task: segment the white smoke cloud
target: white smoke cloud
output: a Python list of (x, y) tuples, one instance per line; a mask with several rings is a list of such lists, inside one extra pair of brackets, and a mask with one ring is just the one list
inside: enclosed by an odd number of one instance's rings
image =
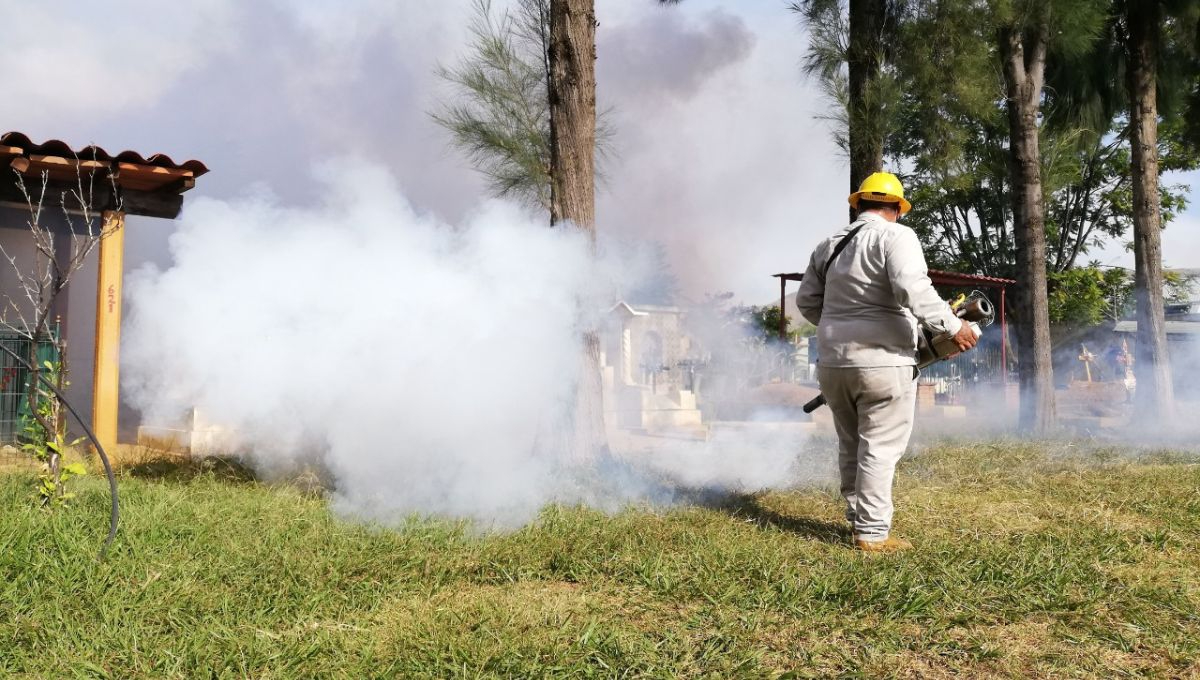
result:
[(342, 162), (324, 168), (327, 199), (309, 211), (284, 208), (267, 196), (231, 203), (205, 199), (192, 204), (171, 244), (176, 265), (167, 271), (143, 270), (132, 277), (124, 356), (127, 394), (150, 418), (161, 422), (194, 405), (207, 418), (232, 429), (253, 449), (256, 463), (266, 467), (286, 465), (317, 450), (335, 478), (342, 505), (358, 512), (435, 512), (475, 516), (531, 511), (547, 499), (545, 463), (531, 455), (531, 442), (569, 390), (579, 351), (578, 309), (595, 273), (586, 239), (573, 230), (549, 230), (511, 206), (489, 202), (457, 230), (415, 210), (398, 192), (390, 176), (381, 169)]
[[(305, 169), (331, 155), (356, 154), (386, 166), (401, 180), (412, 203), (456, 223), (479, 199), (485, 186), (426, 114), (440, 97), (435, 64), (454, 62), (465, 54), (470, 3), (427, 0), (256, 1), (200, 0), (183, 12), (173, 5), (142, 0), (85, 3), (0, 1), (17, 26), (2, 57), (9, 84), (22, 95), (0, 101), (0, 117), (37, 140), (54, 137), (82, 146), (92, 141), (112, 150), (128, 148), (203, 160), (213, 169), (190, 194), (232, 198), (253, 182), (266, 181), (290, 203), (304, 203), (315, 190)], [(742, 301), (759, 302), (774, 291), (770, 274), (801, 269), (812, 247), (845, 220), (846, 166), (820, 119), (829, 105), (800, 69), (806, 38), (786, 2), (693, 0), (665, 8), (652, 0), (598, 0), (598, 96), (603, 107), (612, 107), (618, 153), (597, 203), (600, 231), (660, 240), (689, 298), (732, 289)], [(1195, 206), (1163, 233), (1169, 266), (1195, 267), (1199, 256)], [(160, 258), (157, 239), (173, 225), (162, 222), (129, 230), (129, 247)], [(1120, 243), (1094, 254), (1110, 264), (1131, 264)], [(1194, 184), (1194, 173), (1167, 179)], [(498, 11), (513, 0), (494, 0)]]
[[(0, 103), (6, 124), (38, 140), (53, 137), (81, 146), (93, 142), (111, 150), (127, 148), (200, 159), (212, 169), (189, 195), (233, 199), (255, 182), (268, 182), (288, 204), (305, 204), (316, 191), (306, 169), (333, 155), (358, 155), (385, 166), (400, 179), (412, 203), (456, 224), (481, 199), (485, 185), (427, 114), (446, 92), (433, 71), (466, 55), (471, 3), (434, 0), (255, 1), (205, 0), (186, 11), (145, 0), (104, 3), (10, 2), (4, 5), (22, 26), (7, 49), (7, 73), (22, 95)], [(617, 156), (608, 167), (609, 182), (597, 195), (600, 232), (661, 240), (689, 298), (732, 289), (744, 301), (757, 302), (775, 289), (768, 275), (801, 267), (809, 248), (844, 220), (844, 166), (817, 115), (826, 106), (798, 68), (805, 40), (785, 2), (693, 0), (665, 8), (652, 0), (617, 2), (597, 1), (598, 96), (616, 128)], [(129, 247), (160, 259), (159, 236), (174, 225), (162, 221), (129, 231)], [(513, 0), (495, 0), (497, 12)]]
[(705, 442), (681, 440), (660, 442), (641, 463), (644, 468), (685, 489), (702, 489), (723, 492), (754, 492), (808, 483), (828, 482), (836, 477), (834, 447), (809, 448), (809, 433), (795, 422), (760, 423), (752, 421), (748, 423), (733, 423), (715, 431), (711, 439)]
[(812, 246), (845, 224), (846, 165), (834, 146), (826, 124), (816, 118), (829, 106), (798, 68), (805, 42), (787, 4), (688, 2), (667, 9), (648, 2), (614, 6), (597, 4), (601, 22), (597, 63), (598, 95), (603, 105), (612, 105), (617, 161), (606, 191), (597, 198), (600, 229), (625, 234), (650, 234), (665, 245), (686, 297), (698, 301), (705, 294), (731, 290), (743, 301), (757, 303), (778, 293), (774, 273), (802, 270)]
[[(201, 200), (191, 204), (170, 244), (175, 265), (164, 271), (150, 265), (129, 278), (130, 308), (122, 351), (125, 395), (154, 424), (167, 424), (191, 407), (235, 434), (255, 465), (268, 472), (315, 460), (333, 477), (337, 507), (351, 514), (382, 518), (431, 513), (510, 523), (530, 518), (546, 501), (587, 499), (602, 504), (649, 495), (652, 484), (624, 489), (604, 480), (605, 499), (564, 475), (557, 461), (534, 447), (569, 401), (581, 356), (581, 328), (596, 321), (586, 312), (603, 309), (619, 279), (634, 276), (619, 263), (595, 259), (588, 240), (575, 229), (552, 229), (512, 205), (490, 201), (455, 228), (417, 210), (401, 195), (386, 170), (342, 160), (322, 168), (323, 200), (312, 209), (287, 208), (267, 194), (232, 202)], [(757, 489), (790, 479), (795, 436), (760, 445), (719, 441), (674, 446), (652, 462), (650, 473), (682, 484)]]
[[(235, 3), (225, 0), (199, 0), (188, 5), (187, 12), (171, 5), (143, 0), (120, 0), (102, 3), (28, 2), (5, 0), (0, 7), (19, 29), (10, 31), (0, 61), (8, 86), (22, 95), (0, 100), (0, 116), (13, 125), (45, 126), (48, 121), (71, 120), (75, 109), (82, 104), (97, 116), (156, 103), (181, 75), (206, 64), (208, 58), (231, 48)], [(75, 131), (63, 129), (54, 136), (69, 136)]]
[(617, 20), (615, 28), (603, 31), (599, 37), (602, 57), (597, 64), (601, 83), (609, 83), (613, 91), (605, 94), (626, 100), (661, 106), (672, 100), (686, 100), (698, 94), (717, 74), (742, 62), (749, 56), (756, 39), (743, 19), (718, 7), (696, 18), (674, 11), (654, 11), (648, 6), (635, 16)]

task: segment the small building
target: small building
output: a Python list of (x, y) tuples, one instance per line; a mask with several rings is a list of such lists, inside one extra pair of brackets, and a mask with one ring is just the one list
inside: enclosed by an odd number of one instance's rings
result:
[(683, 326), (684, 311), (676, 307), (653, 305), (635, 305), (621, 300), (610, 311), (602, 331), (602, 366), (604, 378), (607, 421), (625, 429), (646, 430), (701, 429), (701, 415), (696, 403), (694, 363), (691, 356), (692, 344)]
[[(164, 154), (144, 155), (128, 150), (113, 154), (95, 144), (77, 149), (57, 139), (36, 143), (20, 132), (0, 134), (0, 160), (8, 169), (0, 174), (0, 244), (12, 262), (0, 262), (0, 293), (4, 294), (9, 342), (27, 329), (17, 327), (32, 314), (17, 269), (28, 273), (52, 256), (63, 269), (72, 255), (72, 240), (89, 232), (85, 217), (92, 216), (91, 230), (100, 229), (104, 235), (80, 265), (56, 299), (52, 311), (54, 331), (64, 340), (71, 384), (67, 392), (68, 398), (85, 419), (89, 419), (99, 440), (107, 448), (117, 443), (119, 400), (119, 354), (124, 253), (125, 219), (128, 214), (174, 220), (182, 210), (183, 193), (194, 187), (197, 178), (209, 171), (199, 160), (177, 163)], [(22, 402), (23, 372), (9, 356), (0, 357), (0, 369), (8, 379), (0, 382), (0, 422), (10, 424), (0, 434), (12, 437), (17, 410)], [(39, 224), (54, 236), (52, 249), (35, 243), (31, 233), (31, 200)]]

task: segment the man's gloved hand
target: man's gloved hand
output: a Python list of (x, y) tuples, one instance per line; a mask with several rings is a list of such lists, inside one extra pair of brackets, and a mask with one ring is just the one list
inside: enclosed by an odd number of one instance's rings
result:
[(961, 352), (967, 351), (976, 346), (978, 339), (970, 324), (964, 321), (961, 325), (960, 329), (953, 339)]

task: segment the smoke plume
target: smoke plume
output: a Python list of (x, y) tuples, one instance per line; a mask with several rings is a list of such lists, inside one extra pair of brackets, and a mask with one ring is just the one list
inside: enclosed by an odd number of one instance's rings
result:
[(789, 478), (798, 441), (777, 437), (762, 447), (749, 444), (756, 466), (738, 464), (749, 441), (678, 444), (652, 465), (621, 469), (623, 477), (600, 480), (604, 498), (563, 470), (553, 456), (536, 453), (535, 443), (570, 399), (581, 355), (581, 330), (597, 322), (594, 314), (611, 306), (613, 292), (638, 276), (618, 263), (594, 257), (587, 239), (575, 229), (552, 229), (512, 205), (487, 202), (457, 227), (415, 210), (381, 168), (344, 161), (322, 168), (324, 198), (314, 209), (285, 208), (267, 194), (232, 202), (202, 199), (190, 204), (170, 244), (175, 266), (139, 270), (129, 281), (130, 310), (123, 353), (126, 393), (148, 423), (169, 424), (189, 408), (231, 433), (256, 467), (268, 474), (315, 462), (332, 478), (336, 506), (347, 513), (386, 520), (414, 513), (448, 515), (509, 524), (526, 520), (548, 501), (612, 503), (664, 497), (656, 483), (633, 481), (649, 475), (690, 485), (736, 489), (768, 487)]

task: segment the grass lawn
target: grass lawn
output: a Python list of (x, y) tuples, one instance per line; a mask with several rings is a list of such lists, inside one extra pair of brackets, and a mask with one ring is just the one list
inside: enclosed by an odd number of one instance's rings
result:
[(913, 540), (917, 549), (898, 556), (865, 556), (849, 549), (838, 502), (829, 490), (801, 490), (727, 499), (721, 507), (628, 510), (614, 516), (578, 508), (547, 508), (535, 524), (511, 533), (481, 536), (448, 522), (413, 522), (400, 529), (361, 526), (333, 517), (320, 496), (294, 487), (262, 485), (222, 466), (123, 474), (123, 528), (108, 562), (95, 559), (106, 523), (106, 494), (101, 478), (81, 480), (76, 505), (51, 514), (30, 506), (33, 471), (17, 466), (0, 473), (0, 676), (157, 678), (470, 677), (1044, 677), (1200, 677), (1200, 466), (1195, 458), (1159, 452), (1133, 459), (1117, 452), (1009, 442), (990, 445), (939, 445), (905, 462), (898, 483), (898, 533)]

